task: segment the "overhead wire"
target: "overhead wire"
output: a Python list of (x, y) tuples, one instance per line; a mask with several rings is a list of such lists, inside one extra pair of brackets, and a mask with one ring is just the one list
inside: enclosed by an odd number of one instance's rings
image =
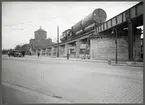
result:
[[(55, 19), (59, 17), (62, 18), (60, 17), (67, 16), (66, 14), (71, 14), (69, 12), (68, 10), (68, 12), (62, 15), (55, 16), (50, 18), (50, 19), (45, 20), (41, 20), (31, 21), (23, 22), (15, 24), (7, 24), (2, 26), (12, 26), (24, 24), (27, 24), (40, 21), (50, 21)], [(72, 13), (72, 15), (73, 15), (73, 14)], [(70, 16), (71, 15), (69, 15), (69, 16)]]

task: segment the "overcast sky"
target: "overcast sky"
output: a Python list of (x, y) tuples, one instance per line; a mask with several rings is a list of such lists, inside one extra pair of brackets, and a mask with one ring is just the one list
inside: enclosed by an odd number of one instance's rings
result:
[(132, 2), (2, 2), (2, 49), (5, 49), (14, 48), (16, 45), (29, 43), (29, 39), (34, 38), (34, 31), (35, 31), (40, 28), (40, 26), (45, 30), (47, 31), (47, 38), (51, 37), (53, 41), (56, 42), (57, 30), (57, 26), (58, 24), (60, 30), (59, 31), (61, 37), (61, 33), (67, 29), (71, 28), (74, 24), (81, 20), (90, 13), (97, 8), (101, 8), (105, 10), (107, 14), (107, 20), (129, 8), (138, 3), (140, 3), (136, 1)]

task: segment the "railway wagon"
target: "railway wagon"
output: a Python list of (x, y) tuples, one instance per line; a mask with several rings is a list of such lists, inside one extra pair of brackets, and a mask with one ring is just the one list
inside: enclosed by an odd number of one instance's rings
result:
[(92, 13), (91, 13), (83, 19), (77, 23), (73, 26), (72, 25), (71, 29), (68, 29), (63, 32), (60, 40), (62, 41), (62, 42), (67, 40), (69, 36), (70, 37), (73, 37), (83, 34), (92, 30), (94, 30), (94, 27), (97, 26), (98, 26), (106, 21), (107, 16), (106, 12), (102, 9), (100, 8), (95, 9)]

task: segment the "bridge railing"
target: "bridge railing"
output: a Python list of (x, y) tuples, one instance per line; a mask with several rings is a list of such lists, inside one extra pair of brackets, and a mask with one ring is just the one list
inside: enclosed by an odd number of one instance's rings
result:
[(105, 22), (101, 25), (97, 27), (96, 28), (96, 33), (98, 33), (106, 30), (112, 28), (112, 27), (120, 24), (127, 21), (127, 20), (132, 19), (141, 15), (143, 15), (143, 10), (144, 10), (143, 6), (143, 2), (141, 2), (137, 4), (121, 13)]

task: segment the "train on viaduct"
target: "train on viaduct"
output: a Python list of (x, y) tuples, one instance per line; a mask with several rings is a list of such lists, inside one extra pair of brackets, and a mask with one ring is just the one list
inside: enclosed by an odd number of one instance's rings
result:
[(114, 60), (117, 58), (118, 60), (129, 61), (140, 60), (142, 59), (141, 54), (141, 35), (144, 31), (140, 28), (137, 27), (142, 26), (143, 26), (143, 2), (141, 2), (128, 9), (114, 17), (106, 21), (107, 15), (107, 14), (103, 9), (99, 8), (96, 9), (91, 13), (83, 19), (79, 21), (71, 27), (63, 32), (60, 38), (61, 43), (53, 44), (44, 49), (41, 49), (43, 53), (47, 54), (49, 56), (54, 56), (65, 57), (68, 53), (70, 57), (81, 58), (86, 56), (91, 59), (102, 60), (106, 60), (111, 59), (109, 60)]

